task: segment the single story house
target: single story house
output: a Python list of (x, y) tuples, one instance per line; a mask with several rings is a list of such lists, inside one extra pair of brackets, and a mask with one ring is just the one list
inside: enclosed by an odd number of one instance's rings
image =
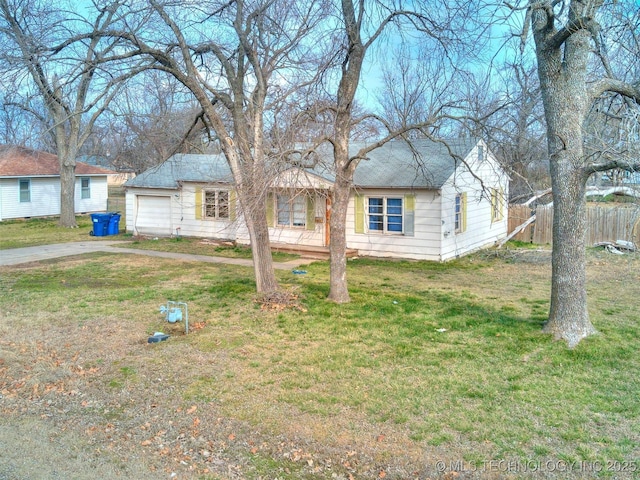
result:
[[(399, 140), (390, 142), (370, 152), (356, 169), (347, 218), (347, 248), (358, 251), (358, 255), (445, 261), (494, 244), (507, 235), (507, 219), (508, 177), (482, 141), (463, 139), (442, 143), (421, 139), (409, 143)], [(178, 154), (126, 182), (126, 231), (138, 235), (168, 236), (177, 235), (230, 240), (249, 245), (249, 238), (234, 191), (234, 184), (228, 164), (222, 155), (192, 155)], [(331, 213), (331, 192), (335, 178), (330, 152), (319, 153), (313, 165), (299, 162), (281, 170), (271, 183), (267, 198), (267, 214), (270, 227), (270, 239), (273, 244), (300, 245), (319, 248), (329, 246), (329, 221)], [(355, 153), (362, 145), (354, 145), (350, 146)]]
[[(60, 215), (60, 170), (58, 156), (51, 154), (13, 145), (0, 145), (0, 221), (8, 219)], [(108, 177), (116, 173), (106, 169), (77, 162), (76, 167), (75, 208), (76, 213), (82, 213), (106, 211), (108, 194)]]

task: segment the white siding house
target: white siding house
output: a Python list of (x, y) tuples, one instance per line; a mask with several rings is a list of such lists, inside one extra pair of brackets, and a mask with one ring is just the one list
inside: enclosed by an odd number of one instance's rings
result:
[[(60, 215), (60, 186), (59, 165), (57, 156), (47, 153), (14, 146), (0, 146), (0, 220)], [(108, 187), (108, 177), (116, 172), (88, 165), (78, 162), (76, 166), (75, 213), (103, 212), (107, 210)]]
[(239, 223), (236, 219), (237, 206), (230, 173), (226, 160), (220, 155), (184, 155), (180, 154), (172, 157), (162, 164), (151, 168), (126, 182), (126, 230), (136, 235), (168, 236), (177, 235), (232, 240), (236, 240), (236, 230)]
[[(347, 247), (361, 255), (444, 261), (496, 243), (507, 235), (507, 218), (508, 178), (482, 142), (468, 139), (441, 144), (426, 140), (412, 141), (411, 147), (403, 141), (394, 141), (372, 151), (355, 171), (354, 184), (347, 216)], [(222, 155), (177, 155), (127, 182), (127, 231), (142, 235), (180, 235), (230, 240), (249, 245), (249, 236), (238, 205), (229, 168)], [(320, 154), (320, 161), (312, 166), (292, 166), (280, 173), (272, 183), (267, 199), (270, 240), (274, 244), (328, 247), (331, 191), (334, 179), (331, 156)], [(354, 152), (362, 145), (352, 145)]]

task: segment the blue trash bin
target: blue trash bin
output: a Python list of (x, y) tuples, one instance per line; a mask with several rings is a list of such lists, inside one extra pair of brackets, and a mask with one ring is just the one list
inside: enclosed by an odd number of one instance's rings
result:
[(108, 235), (108, 227), (111, 216), (111, 214), (96, 213), (91, 215), (93, 225), (93, 229), (90, 233), (90, 235), (95, 236), (104, 236)]
[(107, 235), (115, 235), (119, 234), (119, 223), (121, 216), (119, 213), (115, 212), (110, 214), (111, 215), (109, 221), (107, 231)]

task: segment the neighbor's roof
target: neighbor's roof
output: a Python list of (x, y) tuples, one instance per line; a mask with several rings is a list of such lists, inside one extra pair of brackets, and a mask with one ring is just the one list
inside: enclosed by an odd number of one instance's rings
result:
[(220, 154), (209, 155), (197, 154), (176, 154), (160, 164), (150, 168), (125, 183), (126, 187), (157, 188), (177, 189), (180, 182), (209, 182), (232, 183), (233, 179), (230, 169), (224, 155)]
[[(19, 146), (7, 145), (0, 145), (0, 177), (25, 177), (48, 176), (60, 176), (60, 170), (59, 161), (57, 156), (49, 153), (34, 150)], [(102, 175), (115, 174), (116, 172), (99, 167), (93, 166), (80, 162), (76, 162), (76, 167), (75, 171), (76, 175)]]
[[(354, 174), (354, 186), (364, 188), (441, 188), (463, 159), (467, 156), (477, 143), (477, 139), (459, 139), (449, 141), (445, 144), (419, 138), (408, 143), (400, 140), (392, 141), (368, 153), (365, 159), (361, 160)], [(223, 154), (211, 155), (177, 154), (171, 157), (161, 164), (151, 168), (125, 183), (129, 187), (166, 188), (178, 188), (180, 181), (233, 183), (231, 171)], [(307, 171), (331, 182), (336, 181), (331, 150), (324, 148), (317, 151), (319, 160), (314, 167), (303, 167)], [(366, 144), (354, 143), (350, 145), (350, 155), (355, 155)]]

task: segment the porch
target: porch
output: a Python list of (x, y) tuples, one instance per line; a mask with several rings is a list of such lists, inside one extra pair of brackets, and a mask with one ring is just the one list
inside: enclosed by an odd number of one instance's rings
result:
[[(328, 260), (330, 256), (330, 247), (310, 246), (295, 244), (271, 243), (271, 248), (273, 252), (290, 253), (299, 255), (303, 258), (306, 258), (318, 260)], [(347, 249), (346, 254), (347, 258), (352, 258), (358, 256), (358, 250), (354, 249)]]

